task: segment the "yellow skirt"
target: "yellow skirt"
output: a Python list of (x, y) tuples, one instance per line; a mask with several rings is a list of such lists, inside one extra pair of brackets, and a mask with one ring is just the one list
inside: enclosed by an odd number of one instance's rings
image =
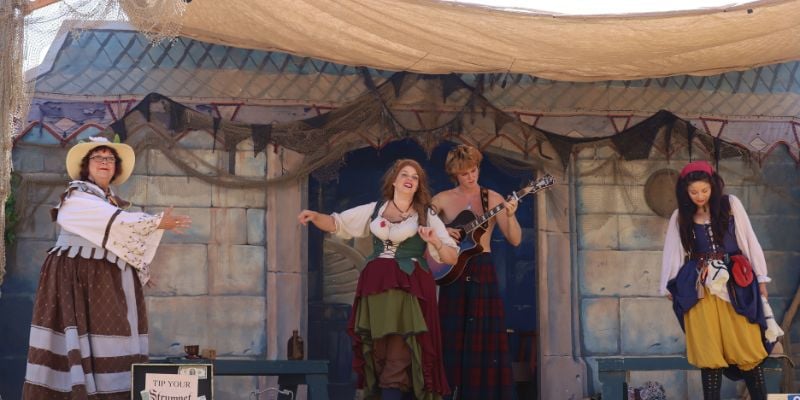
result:
[(737, 365), (742, 371), (748, 371), (756, 367), (767, 355), (762, 343), (760, 325), (749, 322), (746, 317), (736, 313), (731, 304), (710, 293), (706, 288), (706, 295), (684, 315), (688, 363), (699, 368), (723, 368), (732, 365)]

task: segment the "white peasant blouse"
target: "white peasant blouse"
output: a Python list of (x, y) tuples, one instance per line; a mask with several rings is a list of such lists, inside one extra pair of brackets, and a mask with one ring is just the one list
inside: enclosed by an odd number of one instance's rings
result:
[[(340, 213), (332, 213), (336, 227), (334, 234), (338, 237), (345, 239), (356, 237), (365, 237), (372, 233), (383, 242), (390, 241), (395, 245), (390, 247), (385, 247), (379, 258), (394, 258), (394, 252), (399, 244), (417, 234), (417, 230), (419, 226), (418, 215), (415, 211), (407, 218), (399, 222), (394, 223), (382, 217), (387, 204), (386, 202), (381, 206), (375, 219), (370, 221), (372, 215), (377, 202), (373, 202), (346, 210)], [(428, 218), (428, 226), (432, 227), (437, 235), (444, 245), (459, 249), (454, 239), (450, 237), (442, 220), (436, 215), (429, 213)], [(442, 261), (434, 245), (428, 244), (427, 249), (429, 253), (437, 262)]]

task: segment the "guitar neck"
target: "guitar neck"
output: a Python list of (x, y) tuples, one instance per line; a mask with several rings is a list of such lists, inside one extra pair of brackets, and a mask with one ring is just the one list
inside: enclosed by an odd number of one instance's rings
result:
[[(473, 231), (491, 219), (499, 213), (505, 208), (504, 203), (500, 203), (500, 204), (488, 210), (481, 217), (476, 217), (473, 221), (468, 224), (464, 226), (464, 230), (468, 233)], [(518, 199), (523, 197), (529, 193), (525, 193), (520, 196), (514, 191), (511, 196), (508, 197), (511, 199), (516, 198)]]
[[(535, 193), (541, 190), (549, 187), (554, 184), (554, 179), (551, 175), (547, 174), (534, 184), (533, 183), (521, 190), (513, 192), (507, 199), (509, 201), (514, 199), (518, 200), (529, 194)], [(462, 228), (467, 234), (472, 232), (495, 216), (505, 208), (504, 203), (502, 203), (485, 212), (482, 216), (476, 218), (468, 224), (462, 226)]]

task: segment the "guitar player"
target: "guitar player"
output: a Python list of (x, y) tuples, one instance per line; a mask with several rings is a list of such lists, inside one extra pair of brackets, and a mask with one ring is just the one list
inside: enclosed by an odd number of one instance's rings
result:
[[(505, 209), (488, 221), (483, 234), (476, 242), (483, 250), (467, 260), (463, 273), (451, 284), (440, 286), (439, 305), (443, 343), (443, 355), (448, 381), (453, 391), (453, 400), (472, 399), (490, 400), (514, 398), (510, 355), (505, 323), (503, 302), (498, 288), (496, 270), (491, 257), (490, 241), (493, 229), (497, 225), (510, 244), (517, 247), (521, 241), (521, 227), (515, 215), (517, 200), (506, 201), (499, 193), (479, 186), (478, 181), (482, 156), (479, 150), (472, 146), (460, 145), (451, 150), (446, 157), (445, 170), (457, 186), (439, 193), (432, 200), (433, 208), (439, 211), (441, 219), (446, 223), (463, 218), (465, 209), (478, 216), (502, 203)], [(463, 239), (458, 229), (447, 228), (456, 241)]]

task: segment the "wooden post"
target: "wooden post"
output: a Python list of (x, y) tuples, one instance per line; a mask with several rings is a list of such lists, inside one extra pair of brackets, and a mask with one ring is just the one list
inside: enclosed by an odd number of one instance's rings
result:
[(794, 393), (796, 387), (794, 366), (791, 361), (793, 354), (791, 339), (791, 327), (795, 316), (800, 306), (800, 285), (796, 290), (792, 301), (789, 308), (785, 314), (781, 324), (781, 328), (785, 333), (780, 342), (783, 346), (783, 350), (788, 359), (783, 362), (782, 390), (785, 392)]
[[(266, 320), (267, 360), (283, 360), (287, 359), (286, 344), (294, 329), (298, 331), (302, 337), (307, 338), (307, 261), (304, 234), (296, 218), (304, 202), (306, 187), (305, 181), (294, 181), (276, 185), (266, 190), (267, 206), (265, 214), (267, 251), (266, 292), (267, 322)], [(291, 171), (302, 163), (303, 156), (286, 149), (275, 150), (271, 144), (266, 151), (267, 157), (267, 177), (280, 177), (286, 170)]]

